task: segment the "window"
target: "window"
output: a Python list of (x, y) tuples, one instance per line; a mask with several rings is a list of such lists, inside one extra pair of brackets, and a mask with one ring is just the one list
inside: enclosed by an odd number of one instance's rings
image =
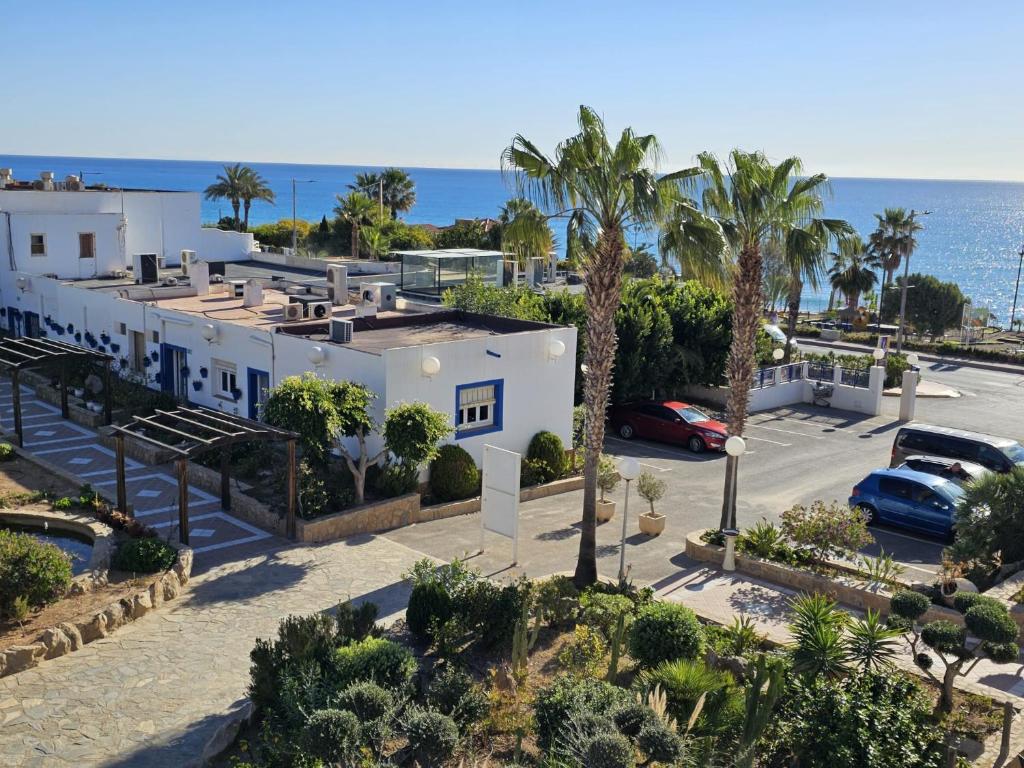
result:
[(127, 328), (125, 323), (119, 322), (117, 325), (118, 330), (118, 334), (123, 336), (127, 335)]
[(45, 234), (30, 234), (30, 252), (31, 256), (46, 256), (46, 249)]
[(151, 333), (151, 341), (156, 344), (160, 343), (160, 338), (159, 331), (153, 330)]
[(908, 482), (900, 479), (892, 478), (881, 478), (879, 484), (881, 493), (903, 499), (909, 499), (911, 495), (911, 488)]
[(473, 433), (498, 431), (502, 429), (502, 380), (460, 385), (456, 390), (456, 418), (457, 434), (461, 435)]
[(79, 233), (79, 259), (90, 259), (95, 258), (96, 254), (95, 247), (95, 233)]
[(234, 392), (238, 389), (237, 384), (237, 374), (235, 364), (214, 360), (212, 364), (214, 376), (214, 381), (215, 393), (217, 396), (234, 400)]

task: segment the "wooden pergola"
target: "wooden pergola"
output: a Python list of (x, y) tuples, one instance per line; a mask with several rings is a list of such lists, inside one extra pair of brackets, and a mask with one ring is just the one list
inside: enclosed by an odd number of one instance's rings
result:
[(297, 433), (231, 414), (199, 406), (183, 406), (172, 411), (158, 410), (151, 416), (134, 416), (129, 424), (112, 427), (116, 445), (116, 460), (117, 506), (121, 512), (127, 514), (124, 442), (126, 438), (139, 440), (176, 454), (178, 488), (179, 534), (181, 543), (189, 544), (189, 514), (188, 461), (211, 451), (220, 450), (221, 504), (226, 511), (231, 509), (230, 474), (231, 448), (236, 444), (248, 442), (286, 442), (288, 459), (286, 532), (289, 538), (294, 538), (297, 500), (296, 445)]
[(89, 361), (102, 365), (105, 424), (110, 424), (112, 415), (111, 368), (113, 356), (83, 347), (60, 341), (40, 338), (8, 338), (0, 339), (0, 366), (9, 371), (12, 381), (14, 421), (17, 443), (19, 447), (23, 446), (23, 434), (20, 385), (20, 372), (26, 369), (59, 367), (61, 382), (61, 412), (64, 419), (69, 417), (68, 394), (68, 364)]

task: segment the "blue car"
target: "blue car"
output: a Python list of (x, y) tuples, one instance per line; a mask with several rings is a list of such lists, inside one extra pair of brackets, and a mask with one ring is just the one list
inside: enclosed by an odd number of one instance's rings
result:
[(963, 488), (953, 481), (936, 475), (903, 468), (877, 469), (855, 486), (849, 499), (849, 505), (860, 510), (870, 524), (879, 522), (949, 539), (953, 538), (956, 505), (963, 494)]

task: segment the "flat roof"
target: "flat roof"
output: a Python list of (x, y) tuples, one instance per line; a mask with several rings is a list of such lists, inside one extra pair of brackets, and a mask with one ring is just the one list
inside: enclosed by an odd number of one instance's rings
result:
[(438, 249), (395, 251), (390, 252), (393, 254), (403, 256), (416, 256), (437, 258), (458, 259), (474, 258), (481, 257), (503, 257), (507, 254), (501, 251), (464, 248), (462, 249)]

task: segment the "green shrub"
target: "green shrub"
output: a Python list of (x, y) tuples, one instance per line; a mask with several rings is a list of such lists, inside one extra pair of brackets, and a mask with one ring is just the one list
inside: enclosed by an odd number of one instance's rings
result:
[(931, 607), (931, 602), (925, 594), (911, 590), (900, 590), (893, 595), (890, 602), (891, 611), (897, 616), (910, 621), (914, 621), (924, 614)]
[(349, 765), (358, 753), (361, 741), (361, 731), (359, 719), (355, 714), (349, 711), (334, 709), (323, 709), (312, 713), (302, 730), (300, 740), (303, 749), (306, 753), (327, 763)]
[(535, 609), (545, 622), (552, 626), (564, 626), (574, 619), (580, 604), (580, 593), (570, 577), (564, 576), (553, 576), (534, 585), (534, 605)]
[(607, 653), (608, 649), (600, 631), (584, 624), (578, 624), (574, 629), (573, 635), (558, 654), (558, 662), (572, 673), (588, 676), (592, 676)]
[(612, 719), (619, 732), (631, 738), (636, 738), (644, 728), (661, 723), (659, 716), (647, 705), (637, 701), (631, 701), (612, 712)]
[(334, 655), (334, 675), (339, 687), (346, 688), (355, 682), (371, 680), (384, 687), (396, 690), (406, 690), (417, 668), (413, 655), (404, 647), (394, 642), (384, 639), (371, 637), (337, 649)]
[(614, 733), (605, 733), (597, 736), (591, 741), (586, 754), (586, 768), (632, 768), (637, 764), (633, 747), (629, 740), (620, 734)]
[(559, 436), (547, 431), (542, 431), (535, 434), (529, 444), (526, 457), (528, 461), (538, 463), (538, 470), (541, 476), (540, 482), (548, 482), (562, 476), (566, 468), (566, 459), (564, 446)]
[(1002, 608), (1003, 604), (998, 600), (979, 593), (965, 592), (958, 592), (954, 597), (954, 608), (960, 612), (966, 614), (969, 609), (979, 604), (987, 604)]
[(365, 680), (351, 685), (342, 691), (338, 699), (338, 706), (355, 714), (361, 722), (376, 720), (390, 715), (396, 707), (395, 695), (372, 680)]
[(988, 643), (999, 645), (1014, 643), (1017, 639), (1019, 631), (1017, 624), (1009, 614), (1005, 606), (994, 602), (989, 603), (979, 602), (968, 609), (964, 615), (964, 619), (968, 629), (972, 634)]
[(440, 447), (437, 457), (430, 464), (430, 484), (431, 492), (435, 500), (441, 502), (455, 501), (469, 498), (478, 494), (480, 490), (480, 472), (469, 453), (459, 445), (447, 444)]
[(534, 703), (534, 711), (538, 745), (544, 750), (550, 750), (560, 729), (573, 713), (586, 713), (606, 716), (632, 700), (628, 692), (609, 683), (591, 678), (577, 678), (569, 676), (561, 676), (539, 691)]
[(431, 707), (450, 717), (463, 728), (482, 720), (488, 714), (489, 704), (485, 693), (467, 672), (452, 665), (445, 665), (430, 683), (427, 695), (427, 701)]
[(535, 486), (545, 482), (548, 475), (548, 469), (546, 464), (539, 460), (524, 458), (521, 463), (521, 470), (520, 487), (523, 488)]
[(425, 768), (441, 765), (454, 755), (459, 739), (458, 727), (452, 718), (439, 712), (414, 708), (408, 715), (405, 728), (410, 748), (416, 760)]
[(63, 510), (69, 509), (73, 507), (75, 503), (71, 498), (66, 496), (58, 499), (53, 502), (54, 509)]
[(667, 661), (696, 658), (702, 650), (703, 640), (702, 629), (693, 611), (676, 603), (658, 601), (644, 606), (638, 611), (630, 629), (628, 646), (630, 655), (641, 666), (650, 668)]
[(384, 498), (393, 498), (411, 493), (418, 487), (418, 467), (406, 465), (399, 463), (389, 463), (371, 473), (369, 477), (371, 485), (377, 494)]
[(336, 642), (336, 626), (334, 620), (326, 614), (314, 614), (309, 616), (288, 616), (279, 623), (277, 638), (273, 640), (257, 639), (250, 655), (251, 660), (249, 694), (255, 705), (266, 711), (283, 711), (282, 699), (286, 679), (293, 669), (302, 668), (315, 682), (323, 677), (324, 666), (332, 666), (332, 656)]
[(507, 647), (511, 644), (516, 624), (523, 614), (523, 604), (531, 599), (531, 583), (523, 579), (501, 586), (483, 578), (471, 584), (456, 597), (453, 610), (464, 622), (468, 630), (474, 632), (480, 644), (486, 648)]
[(0, 442), (0, 462), (5, 462), (13, 460), (16, 456), (13, 446), (11, 444), (4, 442)]
[(637, 736), (637, 744), (650, 760), (666, 764), (673, 764), (682, 756), (683, 746), (682, 741), (676, 731), (670, 728), (659, 720), (644, 727)]
[(121, 544), (112, 560), (112, 567), (121, 571), (133, 573), (154, 573), (167, 570), (173, 565), (177, 557), (177, 551), (164, 541), (154, 538), (142, 538), (130, 540)]
[(581, 597), (580, 601), (582, 622), (596, 627), (602, 632), (605, 638), (610, 638), (617, 624), (619, 616), (623, 614), (632, 614), (634, 607), (633, 601), (624, 595), (587, 591)]
[(338, 605), (335, 617), (337, 642), (340, 645), (346, 644), (352, 641), (359, 641), (374, 633), (375, 629), (375, 623), (379, 610), (376, 604), (368, 601), (361, 603), (358, 607), (354, 607), (349, 600)]
[(741, 717), (743, 698), (742, 693), (729, 671), (713, 669), (701, 660), (678, 659), (665, 662), (653, 669), (642, 672), (637, 681), (638, 687), (649, 691), (659, 686), (666, 698), (668, 713), (680, 723), (686, 723), (691, 716), (700, 697), (704, 695), (704, 701), (695, 731), (701, 733), (717, 732)]
[(430, 638), (433, 625), (443, 625), (453, 615), (452, 599), (439, 582), (427, 582), (413, 586), (406, 612), (406, 622), (411, 632), (422, 641)]
[(66, 592), (71, 582), (71, 558), (57, 546), (42, 542), (30, 535), (0, 529), (0, 618), (16, 618), (27, 612), (27, 607), (40, 607), (55, 601)]

